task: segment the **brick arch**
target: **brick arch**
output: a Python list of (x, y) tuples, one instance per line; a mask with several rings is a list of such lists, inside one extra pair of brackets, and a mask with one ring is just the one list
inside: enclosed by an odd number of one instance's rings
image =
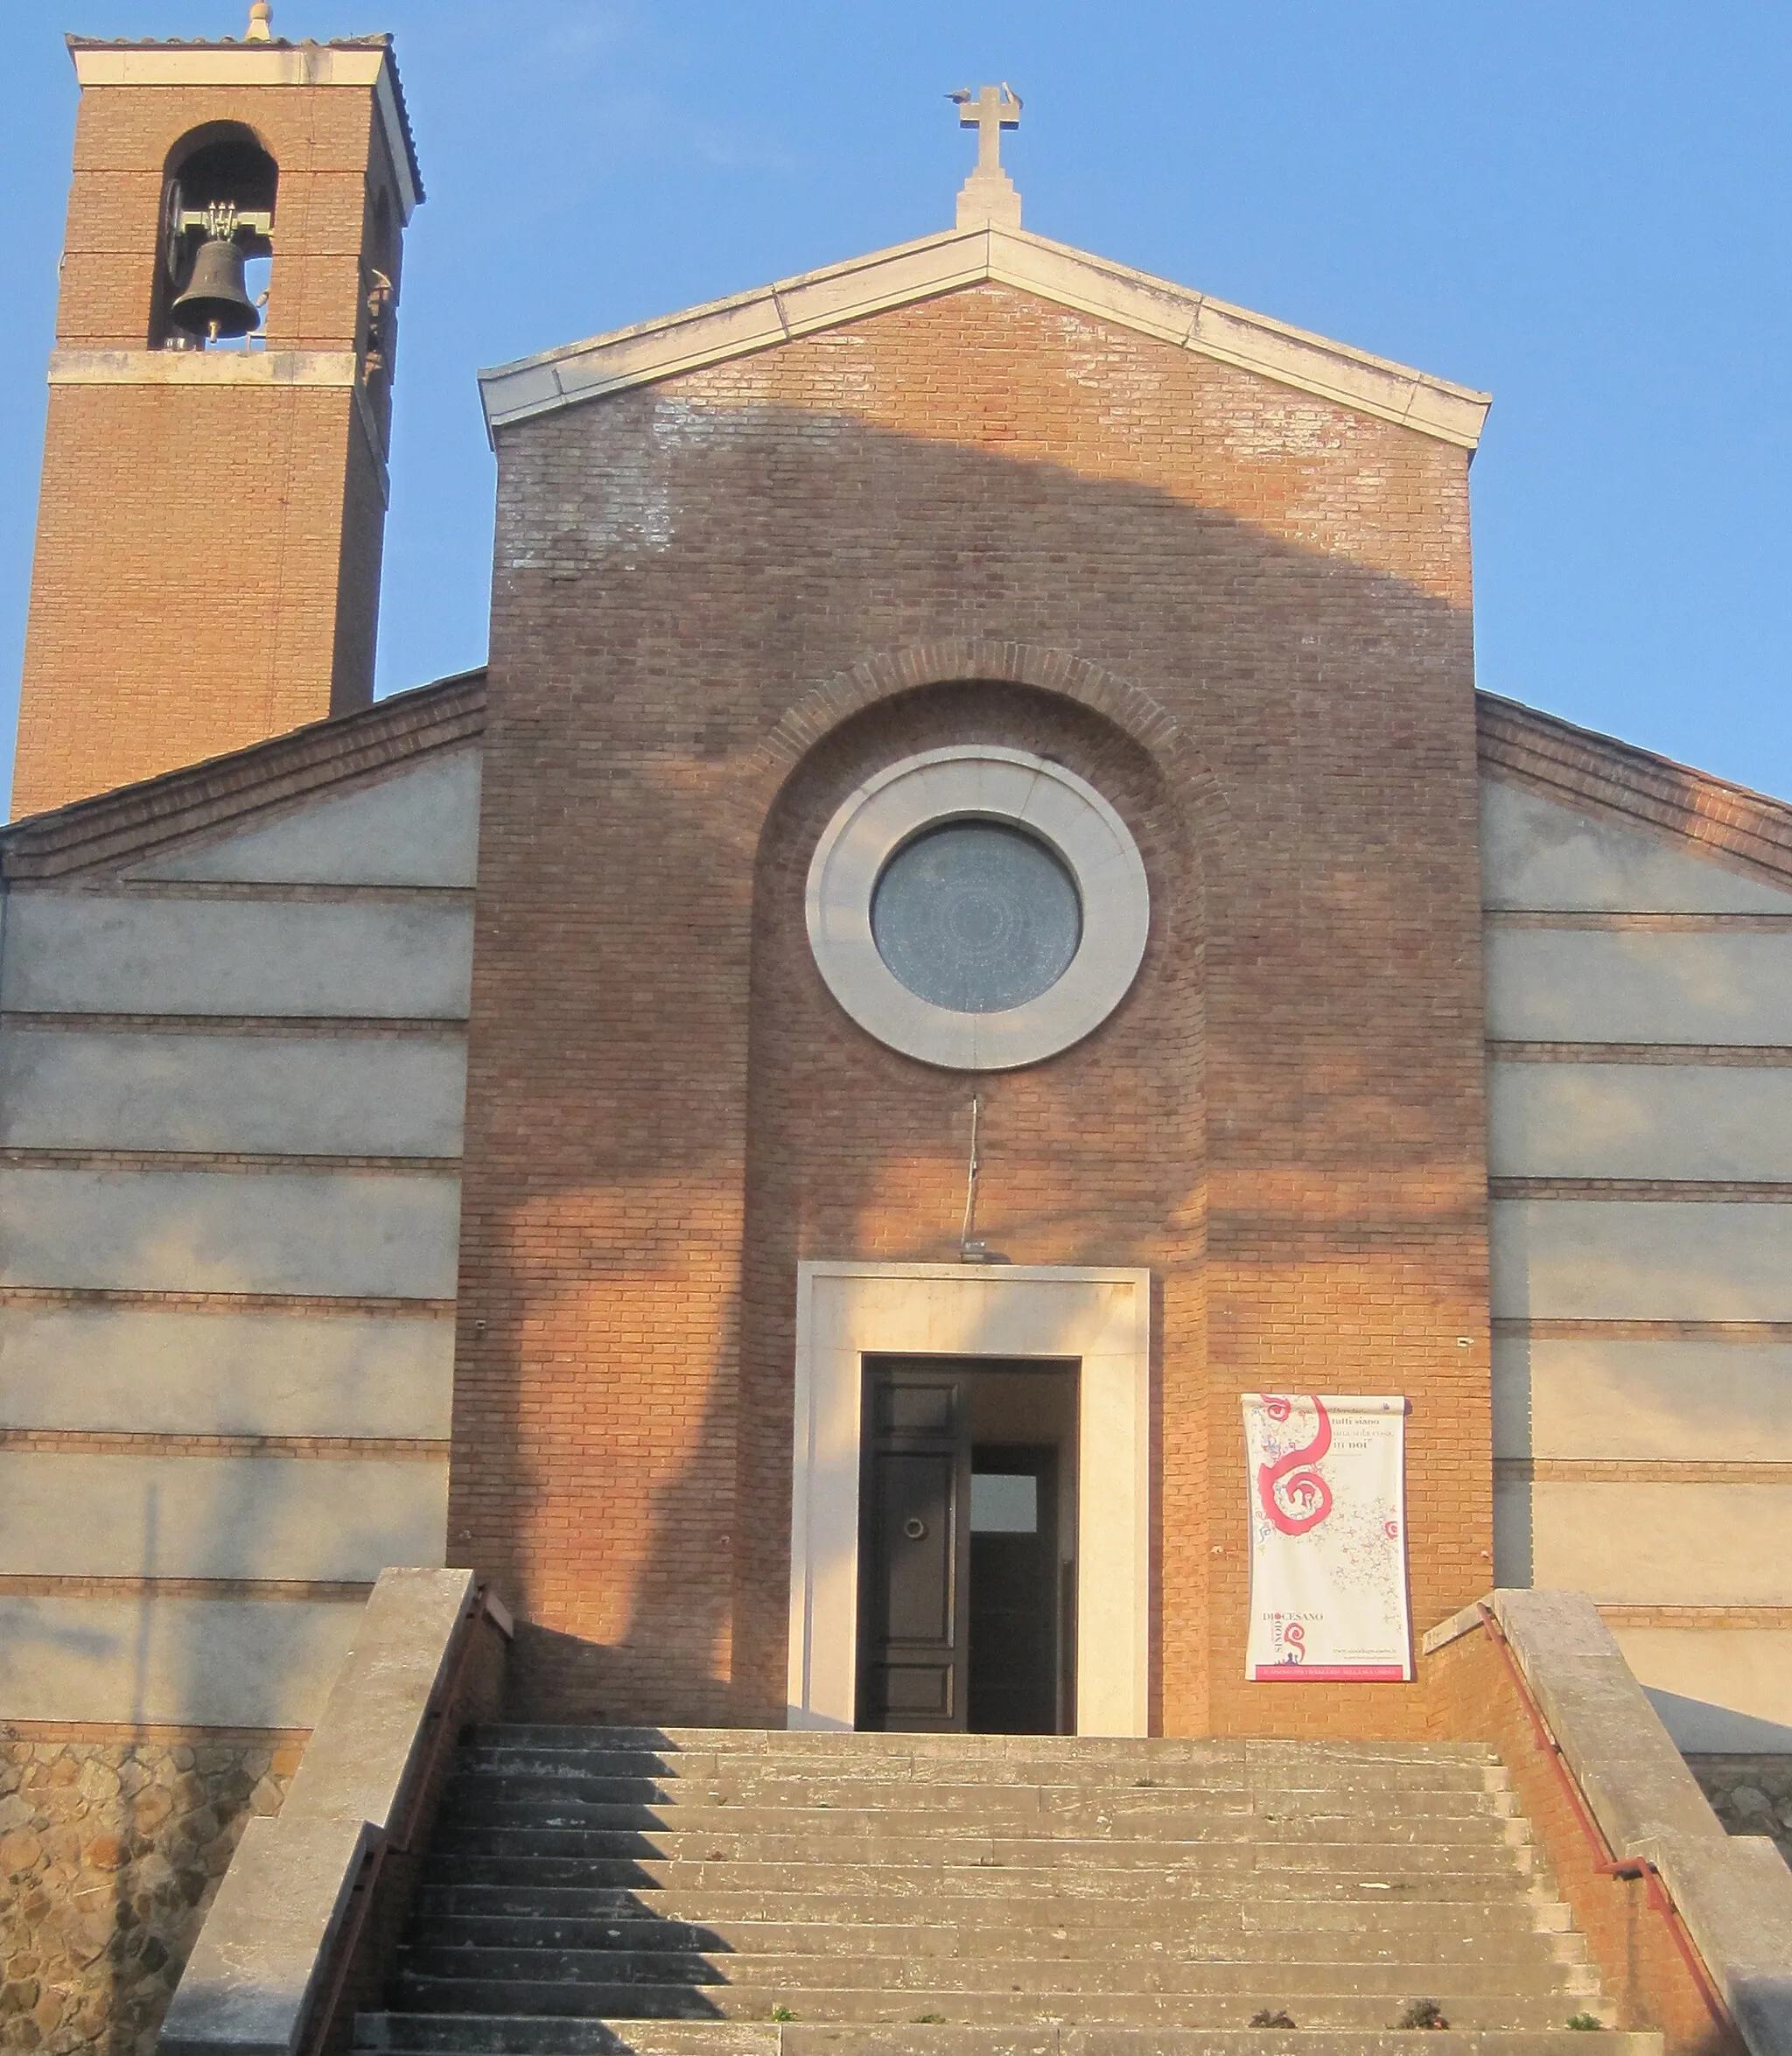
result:
[(1210, 822), (1224, 814), (1224, 803), (1210, 766), (1175, 717), (1148, 692), (1102, 666), (1058, 648), (1012, 641), (947, 637), (874, 655), (813, 688), (790, 704), (757, 750), (738, 794), (744, 828), (757, 836), (788, 778), (815, 747), (850, 718), (906, 692), (941, 684), (984, 681), (1019, 684), (1073, 701), (1102, 715), (1141, 747), (1185, 805), (1198, 801)]

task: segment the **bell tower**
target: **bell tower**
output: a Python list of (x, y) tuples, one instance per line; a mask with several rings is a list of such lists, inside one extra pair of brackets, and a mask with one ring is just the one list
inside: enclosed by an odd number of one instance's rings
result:
[(81, 94), (62, 270), (23, 679), (13, 815), (33, 814), (232, 750), (370, 701), (388, 481), (390, 400), (403, 231), (423, 194), (389, 37), (295, 44), (273, 35), (269, 0), (256, 0), (242, 42), (111, 42), (68, 38)]

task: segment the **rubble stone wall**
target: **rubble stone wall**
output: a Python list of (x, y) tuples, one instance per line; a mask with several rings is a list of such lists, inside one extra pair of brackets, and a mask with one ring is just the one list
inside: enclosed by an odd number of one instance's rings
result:
[(1689, 1754), (1687, 1763), (1728, 1833), (1771, 1836), (1788, 1863), (1792, 1864), (1792, 1754)]
[(164, 2010), (242, 1828), (251, 1815), (277, 1813), (304, 1744), (298, 1733), (193, 1731), (190, 1738), (137, 1739), (56, 1735), (0, 1725), (0, 2049), (64, 2056), (91, 2049), (112, 2056), (149, 2056)]

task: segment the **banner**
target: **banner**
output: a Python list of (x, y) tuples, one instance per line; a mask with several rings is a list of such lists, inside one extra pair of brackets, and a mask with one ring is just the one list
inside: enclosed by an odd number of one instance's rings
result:
[(1244, 1395), (1242, 1398), (1249, 1473), (1250, 1528), (1250, 1617), (1246, 1676), (1252, 1681), (1406, 1681), (1412, 1677), (1404, 1513), (1404, 1397)]

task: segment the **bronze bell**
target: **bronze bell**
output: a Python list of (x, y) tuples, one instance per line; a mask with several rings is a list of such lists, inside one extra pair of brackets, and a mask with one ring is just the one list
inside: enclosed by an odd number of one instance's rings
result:
[(233, 238), (212, 238), (202, 243), (197, 253), (189, 281), (171, 308), (171, 319), (195, 335), (213, 339), (240, 337), (254, 332), (261, 325), (261, 312), (246, 293), (244, 250)]

